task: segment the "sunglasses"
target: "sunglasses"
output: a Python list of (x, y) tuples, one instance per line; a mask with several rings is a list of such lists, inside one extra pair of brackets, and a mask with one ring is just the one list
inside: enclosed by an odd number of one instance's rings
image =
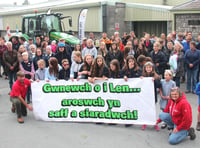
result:
[(69, 64), (63, 64), (63, 66), (69, 66)]

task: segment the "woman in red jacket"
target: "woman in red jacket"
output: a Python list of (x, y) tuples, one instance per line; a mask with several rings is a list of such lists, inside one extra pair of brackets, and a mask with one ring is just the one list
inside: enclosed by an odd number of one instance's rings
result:
[(177, 144), (179, 143), (188, 136), (190, 136), (190, 140), (194, 140), (196, 137), (194, 129), (195, 128), (191, 128), (192, 120), (192, 111), (191, 106), (187, 100), (185, 95), (183, 92), (182, 93), (178, 87), (175, 87), (171, 89), (170, 98), (171, 98), (168, 103), (166, 108), (165, 109), (159, 116), (160, 119), (157, 120), (157, 124), (163, 121), (170, 127), (173, 129), (173, 130), (169, 137), (169, 143), (172, 144)]

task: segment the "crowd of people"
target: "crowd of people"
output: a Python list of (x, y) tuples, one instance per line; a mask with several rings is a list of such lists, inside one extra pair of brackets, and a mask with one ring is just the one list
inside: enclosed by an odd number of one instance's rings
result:
[[(48, 36), (45, 36), (43, 42), (40, 36), (35, 37), (35, 41), (30, 37), (27, 43), (24, 37), (13, 37), (6, 43), (4, 37), (0, 37), (0, 69), (3, 68), (3, 74), (0, 70), (0, 76), (4, 76), (9, 80), (10, 94), (13, 104), (12, 109), (13, 113), (17, 110), (18, 118), (18, 122), (23, 123), (22, 114), (18, 110), (22, 110), (26, 116), (25, 108), (32, 110), (32, 106), (28, 105), (31, 101), (31, 93), (30, 84), (26, 82), (29, 87), (26, 89), (27, 95), (27, 102), (23, 101), (25, 94), (21, 95), (19, 99), (23, 107), (19, 107), (19, 102), (16, 98), (19, 93), (14, 86), (23, 84), (24, 78), (38, 82), (42, 80), (48, 81), (55, 80), (71, 80), (88, 79), (89, 82), (93, 83), (97, 80), (105, 80), (109, 78), (123, 78), (126, 82), (130, 78), (135, 78), (152, 77), (154, 81), (155, 91), (155, 104), (158, 100), (157, 98), (158, 88), (161, 97), (160, 102), (160, 108), (163, 112), (160, 114), (160, 118), (155, 126), (155, 130), (159, 130), (158, 123), (162, 121), (166, 122), (161, 127), (172, 129), (172, 133), (168, 141), (172, 144), (178, 143), (189, 135), (191, 139), (195, 139), (194, 129), (191, 127), (192, 117), (190, 104), (186, 100), (185, 94), (179, 90), (180, 85), (186, 81), (186, 88), (185, 93), (191, 93), (200, 95), (199, 73), (200, 65), (200, 34), (197, 40), (194, 39), (191, 32), (181, 33), (171, 33), (166, 36), (163, 32), (159, 37), (145, 33), (143, 37), (137, 38), (133, 30), (129, 34), (125, 32), (121, 38), (118, 31), (108, 39), (107, 33), (103, 33), (100, 39), (95, 38), (92, 32), (88, 38), (83, 38), (81, 44), (74, 45), (73, 48), (62, 39), (57, 42), (55, 40), (51, 41)], [(198, 113), (198, 121), (196, 129), (200, 131), (200, 116)], [(146, 129), (146, 125), (142, 125), (142, 130)], [(173, 114), (176, 108), (176, 115)], [(200, 103), (198, 110), (200, 113)], [(184, 113), (185, 109), (189, 112)], [(13, 85), (14, 81), (18, 83)]]

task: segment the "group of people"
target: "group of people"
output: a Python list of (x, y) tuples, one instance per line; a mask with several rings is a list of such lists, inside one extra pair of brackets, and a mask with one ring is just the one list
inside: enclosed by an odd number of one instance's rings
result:
[[(167, 124), (162, 124), (162, 128), (168, 127), (173, 130), (168, 140), (172, 144), (177, 144), (188, 136), (192, 139), (195, 139), (195, 135), (194, 128), (191, 128), (192, 118), (191, 106), (188, 102), (184, 93), (180, 91), (181, 79), (183, 82), (186, 76), (187, 80), (187, 87), (185, 93), (196, 93), (200, 96), (200, 84), (196, 86), (199, 79), (200, 55), (200, 35), (197, 42), (193, 40), (191, 31), (184, 35), (181, 33), (171, 33), (167, 36), (163, 33), (159, 38), (154, 35), (150, 36), (151, 35), (145, 32), (143, 37), (138, 39), (132, 30), (130, 34), (124, 33), (122, 38), (117, 31), (111, 38), (108, 38), (106, 33), (104, 32), (99, 40), (95, 39), (94, 34), (90, 32), (90, 37), (83, 39), (81, 44), (74, 45), (74, 49), (67, 44), (63, 38), (58, 41), (50, 41), (47, 35), (42, 42), (40, 37), (35, 37), (35, 44), (31, 37), (27, 43), (23, 37), (12, 37), (6, 45), (3, 37), (0, 38), (0, 63), (3, 67), (5, 76), (9, 79), (11, 101), (13, 102), (12, 108), (12, 112), (17, 112), (18, 117), (17, 119), (19, 123), (24, 123), (22, 117), (27, 115), (26, 108), (33, 109), (29, 104), (31, 101), (31, 92), (29, 80), (38, 82), (42, 80), (48, 81), (55, 80), (71, 80), (88, 79), (88, 82), (95, 83), (95, 80), (106, 80), (109, 78), (123, 78), (126, 82), (130, 78), (135, 78), (152, 77), (154, 82), (155, 100), (155, 104), (158, 100), (157, 98), (158, 88), (160, 91), (160, 107), (163, 112), (159, 116), (160, 118), (155, 125), (155, 129), (159, 131), (158, 123), (163, 121)], [(198, 121), (196, 129), (200, 131), (200, 116), (198, 113)], [(146, 125), (142, 125), (142, 130), (146, 129)], [(200, 113), (200, 103), (198, 110)], [(27, 95), (27, 101), (24, 101), (26, 97)], [(14, 85), (12, 83), (16, 81)]]

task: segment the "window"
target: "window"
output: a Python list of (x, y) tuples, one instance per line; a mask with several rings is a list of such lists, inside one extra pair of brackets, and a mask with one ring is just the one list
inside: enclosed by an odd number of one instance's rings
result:
[(188, 25), (200, 25), (200, 20), (188, 20)]
[(41, 28), (43, 31), (48, 33), (49, 31), (54, 30), (58, 32), (61, 32), (61, 30), (58, 17), (57, 17), (53, 15), (51, 15), (47, 16), (49, 15), (45, 16), (41, 19)]

